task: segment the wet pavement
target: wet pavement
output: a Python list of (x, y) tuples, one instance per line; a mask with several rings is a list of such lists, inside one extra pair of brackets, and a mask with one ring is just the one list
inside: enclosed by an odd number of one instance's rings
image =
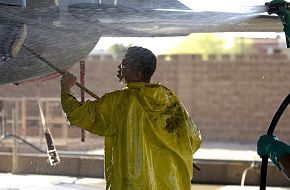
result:
[[(257, 153), (256, 148), (256, 144), (247, 144), (231, 143), (227, 143), (213, 142), (211, 143), (207, 142), (202, 144), (200, 149), (195, 153), (193, 157), (194, 159), (205, 160), (232, 160), (237, 161), (235, 160), (246, 161), (257, 161), (261, 160), (261, 159)], [(90, 154), (94, 155), (104, 155), (104, 150), (102, 149), (98, 149), (96, 150), (81, 152), (81, 153), (86, 155)]]
[[(94, 178), (84, 178), (65, 176), (38, 175), (16, 175), (9, 173), (0, 173), (0, 177), (1, 181), (0, 186), (0, 190), (53, 190), (105, 190), (105, 183), (104, 179)], [(191, 188), (193, 190), (257, 190), (260, 188), (256, 186), (243, 186), (245, 187), (228, 185), (197, 184), (193, 184)], [(290, 188), (268, 187), (267, 186), (267, 190), (289, 190)]]

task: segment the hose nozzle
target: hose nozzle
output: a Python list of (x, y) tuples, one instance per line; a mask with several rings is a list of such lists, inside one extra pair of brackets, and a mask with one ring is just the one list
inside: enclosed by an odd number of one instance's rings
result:
[(289, 3), (285, 1), (280, 1), (282, 2), (276, 2), (278, 3), (272, 2), (268, 2), (264, 4), (266, 5), (268, 14), (270, 15), (274, 13), (274, 14), (278, 14), (279, 9), (280, 7), (284, 7), (288, 10), (290, 10), (290, 3)]

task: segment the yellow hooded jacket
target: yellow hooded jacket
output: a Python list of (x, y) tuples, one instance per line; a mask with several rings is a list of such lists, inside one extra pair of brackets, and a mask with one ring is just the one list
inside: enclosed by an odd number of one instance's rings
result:
[(201, 141), (201, 135), (199, 130), (194, 124), (186, 111), (174, 93), (162, 85), (137, 82), (135, 83), (130, 83), (123, 89), (106, 94), (99, 99), (94, 101), (87, 101), (83, 103), (78, 102), (68, 91), (63, 90), (61, 96), (62, 105), (68, 119), (72, 125), (82, 128), (92, 133), (105, 137), (105, 163), (106, 189), (111, 190), (190, 190), (191, 180), (193, 173), (193, 153), (200, 147)]

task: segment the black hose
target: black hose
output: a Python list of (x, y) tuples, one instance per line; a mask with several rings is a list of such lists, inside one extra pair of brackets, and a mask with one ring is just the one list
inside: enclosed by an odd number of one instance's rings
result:
[[(279, 120), (285, 110), (290, 102), (290, 92), (288, 95), (281, 104), (277, 111), (276, 112), (271, 122), (267, 132), (267, 135), (272, 135)], [(264, 156), (262, 156), (262, 162), (260, 178), (260, 190), (265, 190), (266, 188), (267, 169), (268, 161), (268, 156), (266, 155)]]
[[(20, 140), (34, 149), (42, 153), (46, 153), (48, 151), (43, 150), (38, 147), (27, 141), (21, 137), (14, 134), (6, 134), (5, 137), (14, 137)], [(0, 142), (2, 142), (3, 140), (7, 140), (5, 139), (1, 139)]]

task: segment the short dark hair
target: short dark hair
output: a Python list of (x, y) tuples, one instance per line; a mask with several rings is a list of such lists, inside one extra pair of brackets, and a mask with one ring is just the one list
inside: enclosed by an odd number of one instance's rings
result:
[(137, 46), (134, 46), (127, 49), (126, 57), (128, 60), (128, 62), (130, 65), (131, 66), (138, 71), (140, 71), (142, 76), (142, 80), (146, 81), (150, 80), (156, 69), (156, 64), (157, 60), (155, 55), (149, 50), (145, 48)]

